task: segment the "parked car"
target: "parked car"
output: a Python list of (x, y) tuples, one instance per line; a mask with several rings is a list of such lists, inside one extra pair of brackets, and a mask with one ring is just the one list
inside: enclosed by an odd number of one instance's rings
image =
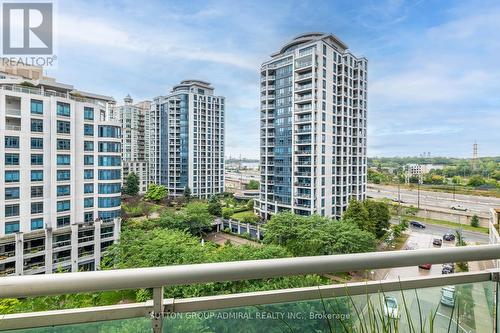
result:
[(440, 299), (441, 304), (452, 307), (454, 306), (455, 292), (455, 287), (453, 286), (446, 286), (441, 289), (441, 301)]
[(450, 209), (455, 210), (463, 211), (467, 211), (467, 208), (461, 205), (452, 205), (450, 208)]
[(398, 203), (404, 203), (404, 201), (400, 199), (396, 198), (393, 198), (392, 201)]
[(454, 263), (446, 263), (442, 265), (442, 274), (451, 274), (455, 272), (455, 268)]
[(383, 303), (384, 312), (385, 316), (386, 316), (392, 319), (398, 319), (400, 316), (399, 310), (398, 303), (396, 298), (391, 296), (388, 296), (384, 297), (384, 305)]
[(422, 264), (418, 266), (419, 268), (427, 270), (430, 270), (432, 266), (432, 264)]
[(424, 224), (421, 222), (414, 220), (412, 220), (408, 223), (412, 226), (418, 228), (424, 229), (426, 228), (425, 224)]
[(441, 247), (439, 246), (442, 246), (442, 239), (438, 238), (434, 238), (433, 241), (433, 245)]
[(455, 235), (452, 233), (445, 233), (447, 234), (443, 235), (443, 240), (448, 241), (454, 241), (455, 239)]

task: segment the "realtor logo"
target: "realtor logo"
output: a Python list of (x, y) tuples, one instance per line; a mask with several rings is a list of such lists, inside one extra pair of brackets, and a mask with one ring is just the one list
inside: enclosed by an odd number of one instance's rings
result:
[(16, 3), (2, 3), (3, 19), (2, 30), (3, 42), (3, 55), (50, 55), (53, 51), (53, 3)]

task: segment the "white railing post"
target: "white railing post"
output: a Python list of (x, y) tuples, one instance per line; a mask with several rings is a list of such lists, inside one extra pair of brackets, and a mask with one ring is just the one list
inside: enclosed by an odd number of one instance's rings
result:
[(154, 333), (161, 333), (163, 329), (164, 306), (163, 293), (163, 287), (154, 287), (153, 290), (153, 310), (151, 314), (152, 328)]

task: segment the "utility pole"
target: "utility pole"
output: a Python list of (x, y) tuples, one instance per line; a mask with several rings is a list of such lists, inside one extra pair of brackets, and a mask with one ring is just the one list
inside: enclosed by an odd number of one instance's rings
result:
[(417, 182), (417, 208), (420, 209), (420, 182)]

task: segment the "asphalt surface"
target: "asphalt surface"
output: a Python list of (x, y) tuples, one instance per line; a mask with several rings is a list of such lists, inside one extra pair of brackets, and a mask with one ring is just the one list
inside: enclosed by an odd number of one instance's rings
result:
[[(418, 201), (420, 201), (420, 209), (427, 209), (438, 208), (451, 213), (458, 212), (449, 208), (453, 206), (460, 205), (466, 208), (468, 212), (484, 216), (488, 216), (490, 208), (496, 207), (500, 207), (500, 198), (456, 194), (455, 196), (451, 193), (426, 191), (414, 189), (413, 190), (400, 188), (400, 197), (403, 203), (417, 206)], [(369, 184), (367, 191), (367, 195), (374, 198), (381, 198), (398, 199), (398, 187), (392, 186)]]

